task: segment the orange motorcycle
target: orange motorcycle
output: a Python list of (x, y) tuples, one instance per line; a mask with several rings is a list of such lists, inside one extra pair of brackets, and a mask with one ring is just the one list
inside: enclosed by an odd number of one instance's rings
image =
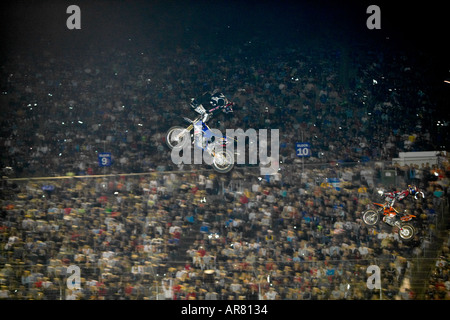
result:
[(415, 215), (403, 213), (399, 220), (398, 217), (400, 215), (399, 211), (394, 208), (395, 199), (382, 204), (378, 203), (372, 203), (372, 205), (368, 205), (368, 209), (362, 212), (362, 218), (365, 224), (369, 226), (374, 226), (381, 220), (390, 226), (398, 228), (398, 234), (401, 239), (407, 241), (412, 239), (416, 233), (416, 229), (414, 227), (409, 221), (416, 217)]

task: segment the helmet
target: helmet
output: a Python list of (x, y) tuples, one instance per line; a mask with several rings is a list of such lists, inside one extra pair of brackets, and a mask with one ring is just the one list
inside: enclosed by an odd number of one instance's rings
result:
[(210, 102), (213, 107), (219, 107), (226, 106), (228, 103), (228, 101), (226, 97), (221, 93), (216, 93), (211, 96)]
[(196, 100), (195, 98), (191, 98), (190, 105), (193, 109), (197, 108), (199, 105), (199, 104)]
[(415, 186), (413, 186), (409, 185), (408, 188), (410, 194), (414, 196), (416, 195), (416, 193), (420, 190)]

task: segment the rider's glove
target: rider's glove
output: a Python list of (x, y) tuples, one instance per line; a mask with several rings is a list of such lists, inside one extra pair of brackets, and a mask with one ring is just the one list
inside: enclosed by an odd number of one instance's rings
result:
[(196, 109), (199, 105), (199, 103), (194, 99), (196, 98), (191, 98), (190, 105), (193, 109)]

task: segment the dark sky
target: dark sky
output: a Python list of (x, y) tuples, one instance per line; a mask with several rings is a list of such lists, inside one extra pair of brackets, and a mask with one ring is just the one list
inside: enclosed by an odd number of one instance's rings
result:
[[(113, 46), (128, 45), (129, 38), (142, 47), (171, 50), (179, 46), (183, 47), (193, 43), (220, 50), (223, 46), (239, 44), (260, 37), (268, 38), (273, 46), (290, 45), (297, 42), (303, 45), (331, 42), (339, 44), (353, 44), (363, 41), (373, 46), (375, 50), (396, 49), (408, 50), (412, 54), (422, 51), (436, 62), (436, 74), (439, 79), (450, 77), (446, 45), (449, 39), (443, 2), (433, 1), (419, 6), (407, 1), (374, 1), (370, 0), (352, 1), (348, 0), (338, 1), (325, 0), (285, 1), (251, 0), (247, 1), (219, 0), (120, 0), (43, 0), (13, 1), (7, 0), (0, 3), (1, 37), (2, 41), (1, 52), (5, 58), (14, 48), (29, 48), (38, 52), (43, 49), (67, 50), (84, 52), (89, 46)], [(366, 29), (367, 7), (373, 3), (381, 8), (381, 30), (370, 30)], [(69, 16), (66, 12), (67, 6), (77, 4), (81, 10), (81, 30), (67, 30), (66, 21)]]
[[(416, 46), (443, 45), (445, 41), (445, 8), (440, 5), (414, 5), (405, 1), (335, 1), (327, 0), (305, 1), (245, 1), (167, 0), (163, 1), (113, 0), (29, 0), (27, 1), (2, 1), (1, 7), (2, 32), (7, 34), (3, 38), (21, 44), (33, 43), (43, 37), (48, 38), (57, 43), (66, 44), (83, 37), (87, 41), (105, 41), (116, 40), (129, 36), (145, 39), (153, 39), (166, 36), (180, 42), (183, 36), (211, 36), (216, 31), (230, 25), (230, 33), (234, 32), (237, 39), (256, 33), (266, 33), (270, 36), (289, 36), (294, 37), (307, 31), (310, 37), (319, 37), (323, 33), (335, 33), (341, 37), (349, 37), (382, 38), (389, 33), (393, 42)], [(371, 4), (377, 4), (381, 10), (382, 29), (368, 31), (365, 25), (368, 15), (365, 10)], [(66, 19), (70, 16), (65, 11), (70, 4), (77, 4), (81, 8), (82, 30), (67, 30)], [(442, 34), (442, 39), (436, 38), (437, 34)]]

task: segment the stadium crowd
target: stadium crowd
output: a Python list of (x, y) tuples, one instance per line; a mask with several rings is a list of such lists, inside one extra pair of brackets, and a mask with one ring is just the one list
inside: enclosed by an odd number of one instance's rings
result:
[[(141, 49), (132, 45), (119, 49), (91, 48), (81, 65), (79, 55), (56, 56), (50, 50), (41, 55), (14, 53), (2, 66), (2, 102), (7, 104), (1, 120), (1, 164), (13, 170), (11, 177), (65, 176), (70, 173), (87, 177), (19, 182), (3, 180), (0, 261), (0, 298), (9, 299), (269, 299), (377, 299), (380, 293), (366, 288), (367, 267), (374, 263), (381, 267), (385, 299), (413, 299), (414, 293), (399, 291), (411, 257), (420, 255), (432, 233), (437, 209), (448, 194), (447, 168), (435, 167), (394, 166), (385, 162), (405, 150), (437, 150), (442, 140), (425, 83), (421, 82), (420, 71), (408, 57), (367, 52), (358, 56), (332, 48), (300, 49), (295, 47), (278, 49), (259, 40), (219, 53), (194, 46), (165, 53)], [(164, 142), (165, 131), (172, 125), (179, 125), (187, 111), (189, 98), (216, 87), (238, 104), (232, 117), (214, 119), (211, 123), (219, 128), (280, 128), (282, 171), (270, 179), (253, 174), (252, 168), (238, 168), (233, 175), (221, 176), (174, 166)], [(408, 201), (404, 207), (417, 215), (418, 236), (411, 242), (403, 243), (390, 228), (370, 229), (362, 223), (360, 213), (375, 195), (380, 183), (380, 168), (396, 169), (399, 174), (397, 184), (383, 187), (401, 188), (410, 183), (417, 183), (428, 195), (423, 201)], [(301, 137), (313, 145), (314, 153), (304, 171), (296, 158), (294, 144)], [(67, 267), (80, 266), (81, 290), (70, 290), (67, 285)], [(111, 152), (114, 160), (112, 168), (98, 168), (97, 153)], [(338, 188), (327, 183), (326, 177), (340, 177), (342, 185)], [(243, 184), (244, 188), (227, 190), (228, 179)], [(118, 175), (102, 178), (88, 178), (104, 172)], [(339, 69), (343, 62), (350, 66), (345, 71)]]
[(450, 238), (447, 230), (447, 235), (442, 243), (442, 247), (441, 254), (435, 261), (434, 267), (431, 274), (426, 293), (425, 299), (432, 300), (450, 300), (450, 283), (449, 274), (450, 270), (449, 263), (450, 255), (449, 251), (450, 245)]
[[(326, 183), (316, 183), (329, 169), (306, 169), (303, 183), (292, 183), (287, 175), (270, 181), (251, 174), (233, 179), (243, 183), (240, 189), (220, 188), (222, 177), (199, 172), (181, 173), (161, 173), (103, 178), (73, 178), (45, 181), (30, 181), (8, 187), (15, 193), (3, 201), (1, 232), (1, 297), (8, 299), (61, 299), (89, 299), (373, 299), (378, 299), (379, 293), (366, 287), (367, 267), (376, 263), (382, 270), (383, 299), (412, 299), (414, 294), (400, 291), (408, 266), (426, 247), (426, 240), (433, 236), (442, 195), (440, 186), (446, 179), (430, 182), (425, 190), (427, 197), (421, 201), (407, 201), (403, 207), (416, 215), (419, 233), (412, 241), (404, 243), (390, 227), (367, 228), (361, 220), (361, 212), (373, 196), (376, 188), (368, 185), (358, 172), (368, 168), (356, 167), (341, 170), (355, 175), (343, 179), (339, 189)], [(72, 274), (66, 268), (74, 265), (80, 268), (81, 290), (68, 290), (67, 278)], [(291, 168), (289, 176), (301, 178), (299, 166)], [(54, 190), (42, 190), (42, 183), (53, 184)], [(401, 184), (410, 182), (405, 174), (401, 179)]]
[[(161, 166), (170, 166), (170, 155), (164, 147), (165, 133), (171, 125), (183, 125), (182, 115), (195, 114), (188, 105), (189, 99), (200, 95), (206, 90), (219, 89), (236, 103), (234, 115), (212, 119), (208, 124), (225, 132), (225, 128), (280, 128), (282, 154), (291, 160), (295, 159), (295, 142), (302, 138), (314, 146), (315, 159), (320, 163), (334, 160), (355, 161), (368, 158), (372, 160), (389, 160), (402, 151), (427, 150), (441, 150), (444, 129), (436, 125), (439, 118), (428, 95), (428, 85), (411, 57), (358, 51), (350, 53), (334, 46), (315, 48), (272, 48), (265, 42), (254, 41), (245, 46), (231, 47), (225, 52), (210, 51), (194, 46), (172, 52), (162, 52), (142, 49), (130, 43), (129, 47), (106, 49), (93, 47), (83, 56), (76, 51), (60, 57), (50, 50), (39, 55), (12, 52), (2, 68), (2, 101), (6, 106), (1, 121), (1, 167), (12, 167), (18, 176), (43, 176), (64, 174), (70, 172), (85, 174), (98, 173), (97, 152), (111, 152), (118, 172), (146, 172)], [(348, 66), (344, 71), (340, 66), (344, 63)]]

